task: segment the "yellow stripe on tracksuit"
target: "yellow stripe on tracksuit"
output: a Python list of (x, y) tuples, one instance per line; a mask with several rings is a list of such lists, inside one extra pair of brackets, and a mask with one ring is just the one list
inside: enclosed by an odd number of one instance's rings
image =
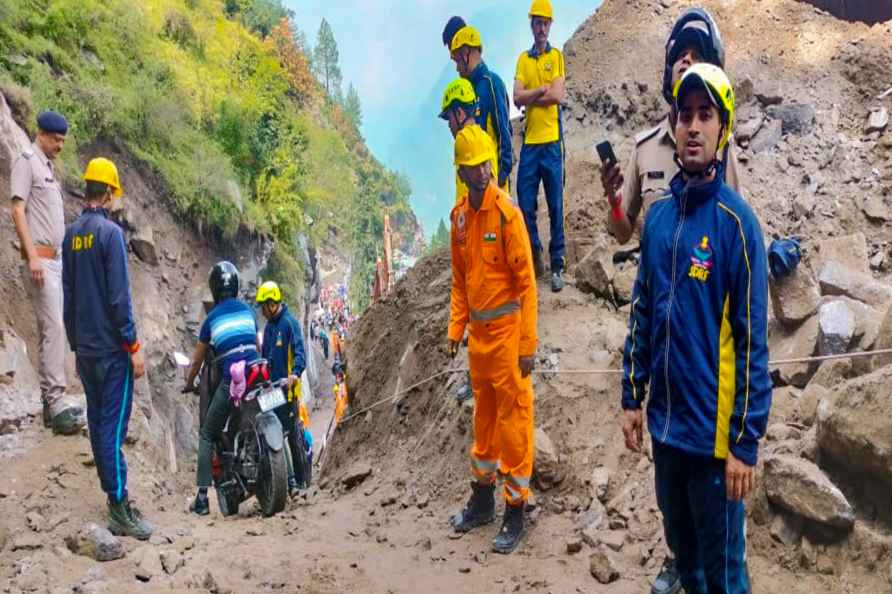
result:
[(732, 330), (730, 322), (730, 297), (726, 295), (724, 303), (719, 343), (717, 411), (714, 456), (719, 459), (726, 459), (729, 450), (730, 418), (733, 410), (736, 387), (736, 355)]
[(743, 245), (743, 253), (747, 271), (747, 349), (745, 371), (745, 397), (743, 413), (741, 416), (741, 423), (740, 430), (734, 442), (739, 443), (742, 438), (745, 431), (745, 423), (748, 410), (748, 405), (750, 385), (750, 363), (752, 340), (751, 305), (752, 273), (751, 267), (749, 259), (746, 238), (739, 216), (721, 202), (717, 202), (720, 207), (735, 219)]
[(638, 393), (635, 381), (635, 353), (637, 342), (637, 329), (638, 323), (635, 314), (635, 309), (640, 301), (640, 296), (632, 303), (632, 318), (634, 321), (631, 333), (632, 339), (632, 346), (630, 354), (630, 383), (632, 388), (634, 401), (638, 401)]

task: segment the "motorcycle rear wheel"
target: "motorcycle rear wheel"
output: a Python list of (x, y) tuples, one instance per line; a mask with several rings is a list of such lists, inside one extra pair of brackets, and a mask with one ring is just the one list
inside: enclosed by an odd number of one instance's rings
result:
[(288, 484), (288, 472), (284, 448), (277, 452), (267, 448), (262, 463), (261, 478), (258, 482), (256, 495), (264, 517), (270, 517), (283, 510), (287, 500)]

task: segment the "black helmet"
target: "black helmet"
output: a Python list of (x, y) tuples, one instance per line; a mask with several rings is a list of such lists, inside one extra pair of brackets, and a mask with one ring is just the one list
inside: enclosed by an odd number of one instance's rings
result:
[(717, 26), (711, 15), (704, 8), (692, 8), (687, 10), (678, 18), (666, 43), (665, 54), (665, 62), (663, 82), (663, 95), (668, 103), (673, 104), (672, 74), (673, 66), (684, 49), (695, 47), (704, 61), (723, 68), (725, 55), (723, 43)]
[(209, 285), (215, 304), (216, 304), (227, 298), (233, 297), (237, 297), (239, 289), (239, 273), (236, 267), (230, 261), (220, 261), (211, 269), (209, 280)]
[(452, 16), (447, 22), (442, 34), (442, 40), (444, 45), (448, 48), (451, 46), (452, 39), (458, 30), (466, 26), (466, 23), (462, 17), (458, 16)]

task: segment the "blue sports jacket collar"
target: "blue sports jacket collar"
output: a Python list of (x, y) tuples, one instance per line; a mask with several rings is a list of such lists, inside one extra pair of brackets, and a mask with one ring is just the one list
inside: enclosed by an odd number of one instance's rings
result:
[(538, 52), (536, 44), (533, 45), (529, 51), (527, 52), (530, 57), (535, 59), (541, 56), (539, 55), (544, 55), (549, 53), (552, 49), (551, 43), (547, 43), (546, 46), (545, 51), (541, 54)]
[(476, 86), (477, 82), (478, 82), (490, 72), (484, 61), (480, 62), (471, 73), (469, 79), (472, 84)]
[(286, 304), (282, 303), (280, 308), (276, 315), (273, 316), (270, 320), (270, 322), (277, 322), (288, 310), (288, 308)]
[(694, 180), (690, 183), (684, 179), (684, 174), (680, 170), (670, 182), (670, 188), (675, 200), (684, 205), (686, 210), (697, 207), (716, 197), (723, 183), (723, 170), (724, 166), (721, 162), (717, 162), (715, 169), (715, 174), (713, 180), (709, 181)]
[(86, 206), (81, 213), (85, 215), (90, 214), (95, 214), (100, 215), (107, 219), (109, 217), (109, 213), (107, 209), (103, 207), (90, 206)]

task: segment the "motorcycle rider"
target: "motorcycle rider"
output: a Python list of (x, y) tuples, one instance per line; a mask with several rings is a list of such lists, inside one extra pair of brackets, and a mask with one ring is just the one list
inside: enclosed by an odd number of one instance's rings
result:
[[(309, 414), (305, 405), (301, 398), (301, 377), (306, 365), (306, 354), (300, 324), (290, 312), (288, 306), (283, 302), (281, 290), (275, 281), (266, 281), (257, 289), (256, 300), (267, 323), (264, 329), (262, 344), (262, 357), (268, 361), (270, 370), (270, 380), (275, 381), (285, 378), (289, 378), (288, 400), (291, 404), (286, 419), (280, 414), (283, 427), (288, 427), (289, 441), (292, 457), (289, 475), (289, 491), (308, 487), (307, 477), (298, 476), (304, 466), (299, 461), (297, 457), (304, 448), (297, 448), (297, 439), (303, 439), (307, 452), (312, 445), (306, 438), (310, 423)], [(295, 408), (299, 414), (300, 423), (296, 423)]]
[(254, 315), (250, 307), (238, 300), (239, 276), (237, 268), (229, 261), (220, 261), (212, 268), (209, 278), (209, 285), (215, 305), (202, 324), (186, 383), (187, 390), (191, 390), (209, 348), (213, 349), (215, 363), (222, 379), (210, 400), (204, 424), (200, 430), (197, 472), (197, 483), (198, 491), (190, 510), (198, 515), (207, 515), (209, 511), (207, 490), (212, 484), (212, 458), (214, 445), (232, 411), (229, 390), (231, 380), (230, 366), (241, 361), (250, 361), (258, 358), (257, 327)]

